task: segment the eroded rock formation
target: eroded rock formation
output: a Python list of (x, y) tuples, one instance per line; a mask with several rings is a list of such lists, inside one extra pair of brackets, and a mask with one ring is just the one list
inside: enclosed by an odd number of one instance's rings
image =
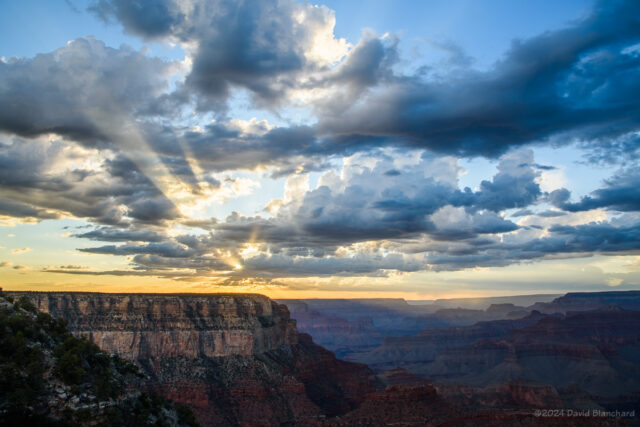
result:
[(167, 397), (191, 406), (202, 425), (236, 426), (313, 425), (325, 419), (347, 413), (360, 405), (368, 394), (380, 389), (380, 383), (366, 365), (341, 361), (332, 353), (314, 344), (310, 336), (298, 333), (286, 307), (260, 295), (213, 294), (207, 295), (110, 294), (90, 293), (31, 293), (12, 293), (16, 296), (24, 295), (41, 310), (67, 320), (69, 329), (75, 334), (88, 336), (105, 351), (115, 353), (140, 365), (149, 378), (149, 387)]
[(182, 356), (188, 358), (259, 354), (286, 345), (296, 344), (297, 338), (295, 322), (290, 319), (286, 308), (261, 295), (194, 295), (125, 294), (77, 293), (34, 293), (24, 293), (40, 310), (67, 320), (70, 330), (79, 335), (87, 335), (105, 351), (117, 354), (131, 360)]

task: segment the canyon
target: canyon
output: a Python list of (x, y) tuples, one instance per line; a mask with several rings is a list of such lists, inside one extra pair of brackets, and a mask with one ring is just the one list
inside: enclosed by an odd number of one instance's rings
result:
[[(58, 292), (4, 292), (16, 298), (23, 297), (39, 310), (66, 321), (69, 331), (94, 342), (103, 350), (133, 362), (145, 373), (142, 389), (190, 406), (201, 425), (240, 426), (318, 426), (383, 425), (400, 421), (406, 425), (491, 425), (500, 424), (573, 425), (626, 425), (626, 420), (535, 418), (533, 408), (635, 409), (638, 405), (640, 312), (635, 310), (640, 294), (568, 295), (521, 307), (506, 300), (472, 302), (470, 308), (452, 306), (424, 307), (398, 299), (358, 300), (285, 300), (286, 305), (257, 294), (117, 294)], [(345, 360), (313, 341), (318, 340), (344, 352)]]
[(311, 425), (327, 418), (347, 413), (361, 404), (368, 393), (379, 390), (381, 385), (367, 365), (341, 361), (332, 353), (314, 344), (310, 336), (298, 333), (286, 307), (262, 295), (216, 294), (171, 295), (131, 294), (6, 292), (15, 298), (25, 297), (39, 310), (66, 321), (69, 329), (74, 335), (88, 337), (103, 350), (132, 361), (141, 367), (148, 380), (145, 387), (177, 402), (189, 405), (202, 425), (241, 425), (246, 426)]
[(345, 356), (347, 360), (365, 363), (379, 373), (399, 370), (407, 377), (411, 375), (435, 386), (441, 396), (471, 407), (515, 408), (520, 407), (571, 408), (623, 408), (640, 410), (640, 292), (571, 293), (548, 302), (534, 304), (526, 308), (526, 316), (516, 319), (482, 321), (466, 326), (428, 327), (410, 337), (387, 337), (377, 348)]
[[(298, 330), (311, 335), (317, 343), (336, 353), (340, 357), (345, 357), (353, 353), (365, 352), (377, 348), (387, 337), (409, 337), (428, 327), (437, 327), (471, 325), (479, 321), (496, 320), (508, 318), (518, 318), (529, 314), (525, 307), (515, 305), (502, 298), (458, 299), (453, 303), (448, 300), (431, 301), (427, 304), (410, 304), (403, 299), (376, 298), (374, 299), (310, 299), (300, 300), (286, 299), (276, 300), (289, 308), (292, 317), (296, 319)], [(532, 301), (524, 297), (516, 297), (515, 301)], [(548, 300), (549, 296), (539, 296), (544, 301)]]

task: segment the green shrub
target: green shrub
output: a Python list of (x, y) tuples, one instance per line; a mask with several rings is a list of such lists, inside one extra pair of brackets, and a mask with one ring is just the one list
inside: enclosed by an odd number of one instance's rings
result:
[(183, 404), (175, 404), (175, 408), (178, 415), (178, 419), (181, 424), (187, 425), (191, 427), (195, 427), (199, 425), (193, 412), (189, 407)]
[(35, 305), (28, 300), (25, 296), (21, 296), (18, 300), (18, 301), (14, 303), (14, 306), (21, 308), (27, 311), (32, 313), (36, 313), (37, 309)]
[(84, 379), (86, 375), (86, 371), (81, 365), (81, 360), (78, 354), (71, 352), (64, 352), (59, 358), (56, 363), (55, 370), (56, 375), (60, 378), (67, 384), (80, 384)]

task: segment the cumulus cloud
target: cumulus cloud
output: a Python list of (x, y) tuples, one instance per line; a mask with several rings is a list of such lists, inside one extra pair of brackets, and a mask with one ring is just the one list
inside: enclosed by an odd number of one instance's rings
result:
[[(186, 56), (184, 61), (166, 61), (125, 46), (115, 49), (91, 37), (77, 39), (50, 53), (0, 61), (0, 215), (30, 222), (67, 217), (88, 219), (95, 227), (72, 236), (99, 243), (80, 252), (128, 257), (132, 269), (100, 272), (61, 266), (45, 271), (69, 274), (153, 275), (186, 279), (220, 275), (233, 282), (252, 277), (367, 275), (505, 265), (549, 257), (638, 252), (639, 175), (637, 171), (640, 100), (640, 10), (635, 2), (600, 2), (584, 17), (564, 27), (513, 43), (500, 59), (484, 71), (473, 69), (473, 60), (452, 43), (438, 46), (454, 54), (442, 73), (436, 67), (403, 74), (400, 37), (366, 31), (354, 46), (334, 36), (335, 16), (328, 8), (287, 0), (245, 1), (163, 0), (155, 2), (95, 0), (89, 9), (107, 22), (118, 21), (126, 31), (147, 40), (180, 44)], [(543, 179), (555, 166), (537, 164), (530, 146), (571, 144), (585, 151), (588, 161), (623, 166), (603, 187), (576, 201), (568, 190)], [(283, 197), (269, 202), (260, 214), (233, 213), (225, 218), (190, 218), (188, 209), (256, 190), (260, 185), (222, 171), (263, 170), (275, 178), (288, 177)], [(495, 175), (484, 177), (474, 189), (460, 186), (460, 157), (483, 156), (497, 160)], [(231, 105), (247, 93), (249, 107), (278, 116), (278, 126), (259, 119), (243, 120), (233, 117)], [(577, 212), (610, 212), (596, 221), (571, 222)], [(288, 120), (287, 111), (292, 109), (310, 116), (310, 120)], [(308, 177), (312, 171), (320, 175), (317, 184)], [(175, 226), (198, 228), (191, 234)]]
[[(407, 164), (395, 155), (375, 156), (356, 155), (346, 159), (340, 170), (329, 170), (322, 175), (314, 188), (310, 188), (306, 176), (289, 177), (284, 199), (271, 204), (272, 217), (229, 215), (225, 220), (197, 221), (190, 224), (208, 231), (197, 235), (159, 236), (153, 233), (145, 243), (111, 245), (80, 249), (85, 252), (118, 255), (133, 255), (132, 264), (136, 269), (148, 271), (150, 275), (163, 269), (177, 269), (196, 274), (241, 277), (286, 277), (334, 275), (381, 275), (390, 271), (405, 272), (429, 270), (438, 271), (487, 266), (502, 266), (550, 256), (633, 251), (639, 249), (633, 238), (596, 244), (605, 233), (633, 236), (637, 225), (631, 217), (625, 222), (605, 222), (577, 225), (521, 226), (505, 218), (504, 211), (514, 208), (525, 208), (545, 202), (538, 197), (541, 193), (535, 181), (539, 176), (530, 150), (522, 150), (503, 156), (491, 181), (484, 180), (477, 191), (459, 189), (458, 178), (462, 171), (455, 158), (427, 155)], [(86, 233), (86, 237), (115, 235), (119, 241), (130, 240), (126, 230), (120, 235), (111, 229)], [(537, 217), (551, 219), (564, 213), (556, 211), (542, 211)]]
[(550, 195), (551, 202), (557, 207), (572, 212), (576, 212), (590, 210), (600, 208), (606, 208), (624, 212), (640, 211), (640, 172), (636, 169), (627, 169), (621, 171), (605, 182), (605, 186), (592, 192), (590, 195), (584, 197), (578, 202), (573, 203), (569, 202), (571, 195), (569, 190), (563, 188), (553, 191)]
[(335, 115), (327, 114), (321, 117), (319, 126), (325, 134), (339, 134), (341, 145), (347, 140), (353, 145), (385, 141), (389, 143), (403, 142), (414, 147), (421, 147), (448, 153), (495, 156), (514, 146), (541, 140), (567, 141), (578, 139), (593, 141), (617, 137), (638, 129), (638, 123), (630, 112), (638, 110), (637, 96), (640, 88), (637, 83), (640, 58), (635, 51), (624, 50), (640, 41), (638, 4), (632, 2), (602, 2), (595, 7), (591, 15), (565, 28), (527, 39), (514, 41), (509, 51), (487, 71), (480, 72), (471, 70), (431, 79), (418, 76), (406, 76), (396, 78), (348, 109), (341, 110)]
[[(301, 164), (311, 157), (318, 163), (324, 156), (341, 155), (388, 145), (401, 145), (459, 155), (498, 156), (514, 146), (543, 141), (563, 143), (579, 140), (595, 161), (611, 151), (613, 141), (622, 141), (615, 147), (629, 153), (639, 124), (634, 118), (637, 105), (639, 57), (636, 50), (627, 49), (639, 41), (636, 5), (631, 2), (599, 3), (588, 16), (564, 28), (513, 43), (509, 51), (486, 72), (464, 67), (449, 75), (400, 75), (392, 69), (398, 58), (397, 39), (392, 36), (379, 37), (367, 31), (357, 45), (350, 47), (332, 37), (335, 18), (327, 9), (286, 2), (255, 2), (202, 4), (198, 1), (181, 2), (165, 1), (153, 6), (132, 6), (127, 2), (102, 0), (93, 7), (103, 18), (117, 18), (129, 32), (149, 38), (169, 38), (184, 45), (194, 63), (181, 90), (199, 99), (199, 108), (219, 108), (231, 95), (232, 87), (242, 87), (252, 93), (260, 105), (275, 109), (285, 94), (305, 101), (319, 119), (315, 125), (272, 128), (265, 132), (241, 132), (230, 123), (216, 122), (200, 133), (167, 128), (147, 138), (156, 142), (154, 148), (166, 155), (181, 137), (210, 170), (250, 168), (265, 164), (278, 165), (289, 171), (287, 164)], [(322, 64), (307, 57), (316, 39), (323, 39), (328, 50), (342, 53)]]
[(171, 70), (171, 64), (126, 47), (114, 49), (91, 37), (75, 40), (51, 53), (39, 54), (32, 58), (11, 58), (0, 62), (0, 97), (4, 100), (0, 106), (0, 130), (28, 137), (53, 133), (93, 145), (109, 143), (112, 138), (106, 134), (99, 121), (108, 116), (124, 116), (134, 117), (150, 114), (157, 106), (159, 96), (169, 88), (168, 81)]
[[(289, 173), (301, 165), (321, 164), (328, 158), (387, 145), (416, 147), (457, 155), (480, 155), (496, 157), (512, 147), (534, 142), (565, 143), (578, 140), (597, 158), (597, 150), (619, 140), (623, 151), (635, 146), (638, 87), (638, 52), (627, 48), (640, 40), (634, 2), (599, 3), (589, 16), (566, 27), (513, 43), (511, 49), (486, 72), (465, 68), (446, 75), (401, 75), (392, 67), (398, 60), (399, 39), (390, 35), (379, 37), (367, 31), (354, 47), (334, 37), (335, 16), (326, 8), (286, 1), (233, 2), (165, 1), (146, 4), (116, 0), (96, 1), (91, 9), (104, 19), (117, 19), (128, 32), (152, 39), (166, 39), (182, 45), (189, 59), (179, 72), (176, 64), (150, 57), (128, 48), (112, 49), (91, 38), (76, 40), (52, 53), (39, 55), (32, 59), (12, 59), (0, 65), (0, 93), (6, 101), (0, 113), (0, 129), (28, 136), (52, 132), (92, 144), (115, 145), (160, 188), (152, 162), (161, 162), (170, 173), (197, 186), (209, 179), (192, 171), (191, 158), (198, 158), (204, 172), (274, 165)], [(203, 125), (198, 131), (175, 124), (185, 105), (217, 110), (233, 96), (233, 87), (251, 92), (254, 107), (274, 110), (300, 104), (316, 116), (313, 124), (241, 130), (229, 119)], [(186, 77), (169, 93), (169, 78), (184, 72)], [(135, 148), (141, 144), (152, 154), (152, 159)]]
[(99, 0), (90, 9), (106, 20), (115, 18), (121, 22), (126, 30), (146, 38), (168, 38), (182, 44), (191, 58), (192, 66), (182, 89), (197, 100), (199, 110), (223, 110), (233, 87), (247, 89), (261, 105), (276, 103), (290, 91), (303, 83), (313, 73), (328, 67), (347, 53), (348, 45), (343, 39), (335, 39), (333, 32), (335, 17), (327, 7), (302, 4), (287, 0), (271, 1), (174, 1), (163, 1), (149, 5), (117, 0)]
[[(12, 217), (40, 220), (70, 216), (90, 219), (98, 223), (125, 225), (132, 222), (147, 223), (157, 223), (179, 217), (176, 207), (165, 196), (134, 164), (118, 155), (93, 149), (87, 149), (64, 140), (45, 138), (31, 139), (15, 138), (5, 138), (0, 135), (0, 196), (0, 214)], [(122, 162), (126, 162), (126, 168), (118, 167)]]

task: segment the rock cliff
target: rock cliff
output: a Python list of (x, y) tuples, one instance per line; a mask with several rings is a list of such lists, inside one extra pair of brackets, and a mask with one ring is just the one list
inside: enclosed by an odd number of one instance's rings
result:
[(196, 295), (69, 293), (42, 293), (30, 292), (16, 295), (24, 295), (40, 310), (67, 321), (69, 329), (75, 334), (87, 336), (105, 351), (117, 354), (131, 360), (182, 356), (190, 358), (259, 354), (289, 344), (295, 344), (297, 339), (295, 321), (290, 320), (287, 309), (262, 295)]
[(165, 425), (179, 427), (196, 426), (194, 415), (189, 409), (181, 405), (177, 406), (155, 394), (150, 395), (139, 392), (144, 383), (143, 377), (136, 366), (114, 355), (106, 354), (88, 340), (75, 338), (68, 332), (64, 321), (40, 312), (26, 299), (14, 299), (0, 293), (0, 426), (114, 426), (118, 425), (139, 426)]
[(79, 336), (87, 336), (104, 350), (136, 362), (147, 376), (149, 389), (174, 400), (190, 405), (202, 425), (240, 426), (313, 425), (328, 417), (345, 414), (360, 405), (368, 394), (379, 389), (380, 385), (373, 372), (366, 365), (341, 361), (332, 353), (314, 344), (310, 336), (298, 333), (286, 307), (260, 295), (214, 294), (205, 295), (191, 294), (184, 295), (14, 292), (13, 296), (24, 296), (41, 310), (66, 320), (70, 331)]

